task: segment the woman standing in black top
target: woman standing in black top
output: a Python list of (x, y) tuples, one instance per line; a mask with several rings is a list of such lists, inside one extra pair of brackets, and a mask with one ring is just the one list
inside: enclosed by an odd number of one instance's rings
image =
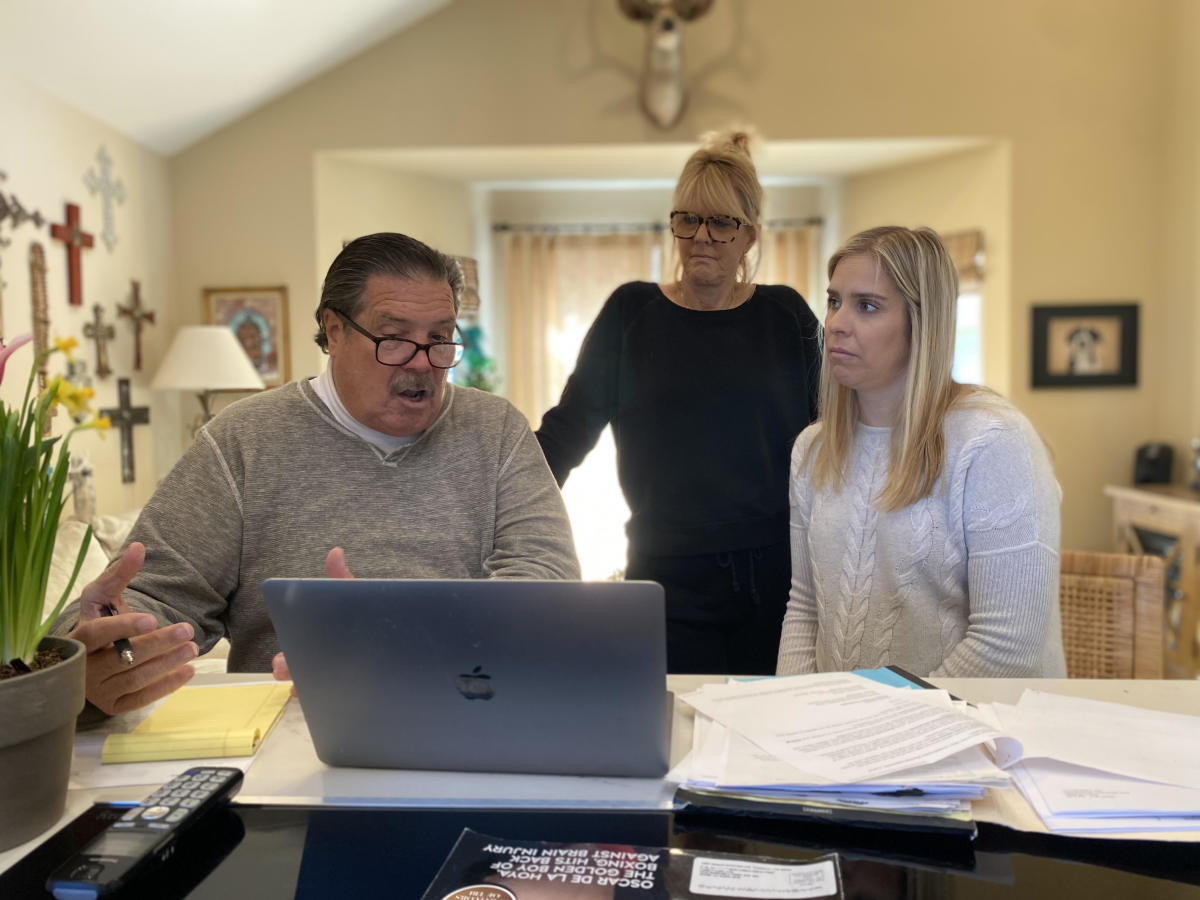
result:
[(790, 287), (754, 285), (750, 253), (761, 225), (762, 189), (748, 151), (748, 134), (733, 131), (710, 140), (687, 161), (676, 187), (670, 221), (679, 257), (678, 280), (667, 284), (629, 283), (613, 292), (590, 329), (559, 403), (545, 414), (536, 434), (559, 485), (594, 446), (606, 423), (613, 427), (620, 484), (631, 512), (626, 578), (659, 581), (666, 591), (669, 672), (773, 674), (790, 582), (788, 483), (790, 450), (798, 433), (815, 418), (820, 359), (817, 320), (801, 296)]

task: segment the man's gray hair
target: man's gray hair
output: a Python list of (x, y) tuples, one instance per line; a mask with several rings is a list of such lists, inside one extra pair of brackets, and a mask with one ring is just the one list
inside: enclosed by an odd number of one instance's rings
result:
[(316, 312), (318, 327), (315, 341), (322, 350), (329, 350), (322, 315), (327, 308), (354, 319), (362, 310), (367, 282), (372, 275), (388, 275), (410, 280), (446, 281), (452, 292), (456, 315), (464, 285), (463, 274), (456, 260), (411, 237), (397, 233), (383, 232), (360, 237), (346, 244), (330, 266), (323, 284), (320, 302)]

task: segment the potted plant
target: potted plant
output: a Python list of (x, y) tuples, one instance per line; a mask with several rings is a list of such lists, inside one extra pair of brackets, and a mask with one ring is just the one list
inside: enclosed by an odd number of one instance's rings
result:
[[(19, 844), (45, 830), (61, 816), (65, 803), (76, 717), (85, 703), (85, 648), (79, 641), (45, 636), (70, 596), (92, 535), (88, 527), (67, 587), (48, 616), (42, 614), (68, 469), (68, 446), (73, 433), (82, 428), (107, 427), (107, 420), (88, 418), (91, 392), (56, 375), (41, 393), (34, 393), (35, 374), (49, 355), (62, 352), (70, 356), (76, 341), (69, 339), (34, 357), (20, 406), (11, 407), (0, 399), (0, 724), (0, 851)], [(60, 405), (70, 413), (72, 422), (62, 437), (46, 437), (47, 425)], [(25, 334), (6, 346), (0, 341), (0, 381), (10, 355), (31, 339)]]

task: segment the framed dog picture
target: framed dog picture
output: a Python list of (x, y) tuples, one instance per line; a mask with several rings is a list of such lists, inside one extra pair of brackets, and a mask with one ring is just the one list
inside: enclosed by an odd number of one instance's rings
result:
[(1138, 307), (1136, 303), (1105, 303), (1085, 305), (1039, 305), (1032, 308), (1033, 345), (1032, 362), (1032, 387), (1081, 387), (1137, 385)]
[(280, 385), (289, 380), (287, 325), (287, 287), (272, 287), (222, 288), (204, 288), (206, 323), (226, 326), (232, 330), (254, 365), (267, 388)]

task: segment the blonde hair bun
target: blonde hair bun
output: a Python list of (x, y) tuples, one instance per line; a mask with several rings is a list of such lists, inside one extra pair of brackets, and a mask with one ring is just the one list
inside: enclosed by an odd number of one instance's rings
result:
[(700, 138), (701, 146), (709, 150), (733, 150), (751, 158), (761, 143), (760, 137), (756, 129), (751, 126), (741, 125), (722, 130), (706, 132)]

